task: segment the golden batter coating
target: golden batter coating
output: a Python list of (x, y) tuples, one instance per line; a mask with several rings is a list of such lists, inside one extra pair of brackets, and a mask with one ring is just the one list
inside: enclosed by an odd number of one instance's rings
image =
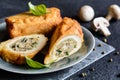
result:
[(9, 33), (11, 38), (18, 37), (16, 36), (21, 36), (25, 35), (38, 33), (47, 34), (53, 30), (56, 26), (57, 25), (62, 21), (62, 16), (61, 18), (60, 10), (57, 8), (53, 7), (51, 8), (47, 8), (47, 11), (48, 13), (44, 15), (40, 16), (35, 16), (30, 13), (31, 12), (26, 12), (12, 16), (6, 18), (5, 20), (7, 25), (7, 29)]
[(26, 63), (25, 55), (26, 56), (30, 58), (33, 58), (46, 44), (48, 39), (42, 34), (31, 34), (33, 35), (22, 36), (10, 39), (1, 43), (0, 44), (0, 55), (5, 61), (15, 64), (20, 64), (18, 65)]
[(74, 53), (81, 48), (82, 44), (83, 40), (84, 42), (83, 35), (83, 34), (81, 26), (76, 20), (66, 17), (63, 19), (63, 20), (58, 26), (53, 34), (50, 45), (48, 53), (45, 57), (44, 62), (44, 64), (51, 64), (52, 62), (56, 62), (64, 58), (65, 57), (66, 57), (73, 54)]

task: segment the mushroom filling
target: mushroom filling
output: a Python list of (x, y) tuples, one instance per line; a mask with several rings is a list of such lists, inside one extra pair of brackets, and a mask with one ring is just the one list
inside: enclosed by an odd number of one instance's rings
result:
[(56, 56), (68, 56), (72, 50), (74, 50), (77, 46), (77, 41), (73, 40), (75, 39), (70, 38), (68, 39), (63, 41), (57, 46), (56, 51)]
[(38, 43), (39, 37), (33, 38), (29, 38), (25, 37), (20, 40), (18, 40), (12, 44), (11, 48), (15, 51), (24, 51), (31, 50), (36, 47)]

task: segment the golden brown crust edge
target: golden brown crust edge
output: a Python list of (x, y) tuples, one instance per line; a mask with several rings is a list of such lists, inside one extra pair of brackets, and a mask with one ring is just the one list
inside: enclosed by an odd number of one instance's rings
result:
[[(20, 64), (25, 64), (26, 63), (25, 59), (26, 61), (25, 56), (25, 55), (24, 55), (21, 53), (15, 53), (8, 51), (10, 50), (3, 49), (1, 55), (2, 53), (1, 57), (6, 61), (14, 64), (22, 65)], [(30, 58), (33, 58), (38, 52), (33, 52), (26, 55), (28, 57)]]
[(54, 33), (52, 37), (50, 45), (49, 50), (45, 57), (44, 62), (44, 64), (49, 64), (49, 62), (54, 62), (54, 61), (51, 56), (53, 55), (50, 55), (50, 52), (54, 45), (55, 43), (56, 45), (57, 40), (61, 38), (62, 37), (66, 36), (67, 35), (73, 34), (77, 35), (81, 37), (82, 43), (84, 41), (83, 36), (82, 28), (80, 24), (75, 20), (67, 17), (66, 16), (60, 24), (59, 24)]
[(54, 29), (55, 29), (56, 25), (58, 25), (62, 20), (61, 13), (60, 15), (60, 10), (58, 8), (52, 7), (51, 8), (47, 8), (47, 10), (51, 13), (44, 14), (46, 15), (39, 16), (35, 16), (30, 13), (31, 12), (26, 12), (12, 16), (6, 18), (5, 20), (7, 24), (7, 26), (6, 26), (10, 36), (12, 38), (19, 36), (21, 36), (25, 35), (38, 33), (47, 34)]
[[(42, 48), (47, 44), (42, 44), (43, 47), (40, 48), (34, 51), (28, 52), (29, 53), (15, 52), (14, 50), (14, 52), (10, 50), (8, 46), (10, 46), (6, 44), (10, 44), (8, 43), (12, 42), (13, 39), (12, 39), (5, 41), (1, 43), (0, 44), (0, 57), (4, 59), (5, 61), (15, 64), (19, 65), (27, 63), (26, 62), (25, 56), (30, 57), (28, 58), (33, 58), (41, 49), (42, 51)], [(47, 42), (47, 38), (45, 38), (45, 42)], [(16, 38), (17, 40), (17, 37)]]

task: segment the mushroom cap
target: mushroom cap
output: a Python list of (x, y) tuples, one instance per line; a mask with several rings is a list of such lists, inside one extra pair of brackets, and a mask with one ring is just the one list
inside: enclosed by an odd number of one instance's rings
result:
[(118, 5), (114, 4), (110, 6), (109, 9), (109, 14), (113, 16), (112, 17), (116, 19), (120, 19), (120, 7)]
[(108, 27), (110, 24), (106, 18), (102, 17), (98, 17), (94, 19), (93, 22), (92, 28), (94, 31), (98, 31), (101, 27), (101, 26)]
[(97, 31), (104, 35), (105, 37), (106, 35), (106, 37), (111, 35), (111, 33), (107, 27), (110, 25), (107, 19), (103, 17), (97, 17), (99, 18), (95, 18), (93, 21), (93, 24), (92, 29), (97, 32)]
[(93, 19), (95, 12), (94, 14), (94, 10), (91, 6), (87, 5), (85, 5), (81, 7), (79, 11), (79, 15), (78, 13), (79, 18), (83, 21), (91, 21)]

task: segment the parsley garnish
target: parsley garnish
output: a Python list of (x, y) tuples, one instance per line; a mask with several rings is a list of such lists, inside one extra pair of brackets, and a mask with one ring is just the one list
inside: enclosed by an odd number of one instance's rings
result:
[(44, 4), (38, 5), (34, 6), (36, 5), (33, 5), (30, 1), (28, 4), (30, 12), (36, 16), (40, 16), (46, 14), (47, 13), (46, 10), (46, 6)]
[(62, 51), (58, 49), (59, 50), (55, 50), (60, 54)]
[(34, 68), (44, 68), (49, 67), (49, 65), (45, 65), (31, 59), (27, 57), (24, 58), (26, 58), (26, 62), (29, 67)]

